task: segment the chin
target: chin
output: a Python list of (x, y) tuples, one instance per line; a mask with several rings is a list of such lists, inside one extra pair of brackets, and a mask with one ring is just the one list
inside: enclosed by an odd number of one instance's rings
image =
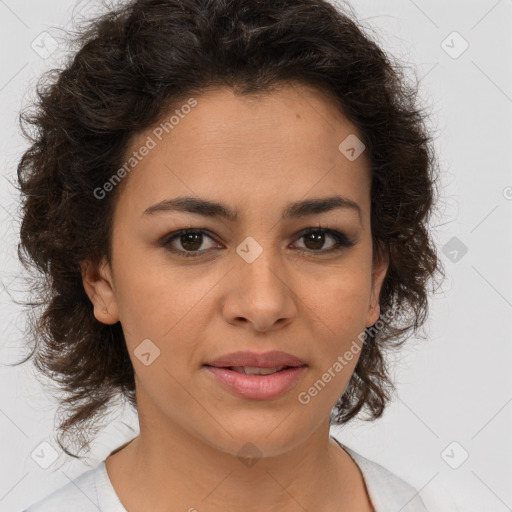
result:
[[(259, 411), (256, 419), (250, 421), (246, 418), (237, 423), (222, 423), (226, 430), (219, 426), (215, 431), (211, 430), (201, 435), (205, 442), (217, 450), (239, 457), (252, 457), (256, 458), (277, 456), (287, 452), (304, 442), (312, 433), (304, 430), (299, 432), (290, 430), (291, 423), (284, 420), (288, 415), (282, 412), (278, 415), (272, 414), (270, 419)], [(211, 434), (217, 434), (214, 438)]]

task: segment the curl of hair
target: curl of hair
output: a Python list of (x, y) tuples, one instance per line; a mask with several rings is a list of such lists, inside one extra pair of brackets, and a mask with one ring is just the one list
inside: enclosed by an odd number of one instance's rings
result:
[[(416, 105), (417, 86), (407, 81), (402, 68), (389, 58), (350, 13), (323, 0), (136, 0), (107, 11), (91, 20), (75, 37), (76, 52), (64, 68), (47, 72), (37, 84), (37, 101), (19, 115), (21, 128), (30, 145), (17, 165), (18, 188), (22, 196), (22, 219), (18, 255), (26, 269), (35, 271), (29, 286), (37, 300), (29, 302), (31, 352), (36, 368), (58, 385), (63, 394), (58, 411), (65, 415), (58, 428), (61, 436), (70, 435), (83, 448), (111, 401), (123, 396), (136, 411), (134, 372), (120, 323), (106, 326), (95, 319), (92, 305), (83, 287), (80, 260), (98, 261), (111, 255), (112, 214), (123, 183), (100, 201), (94, 194), (123, 163), (132, 137), (162, 119), (166, 113), (186, 99), (216, 87), (229, 87), (241, 95), (266, 93), (283, 85), (306, 84), (322, 90), (361, 133), (371, 164), (371, 217), (372, 237), (376, 257), (388, 253), (390, 264), (380, 295), (380, 329), (369, 330), (351, 381), (335, 406), (331, 421), (342, 425), (367, 407), (370, 420), (381, 416), (394, 388), (383, 355), (388, 348), (400, 346), (426, 320), (428, 283), (442, 270), (428, 228), (435, 192), (437, 165), (430, 137), (425, 126), (425, 112)], [(62, 441), (58, 442), (67, 454), (76, 457)], [(30, 135), (24, 126), (36, 129)]]

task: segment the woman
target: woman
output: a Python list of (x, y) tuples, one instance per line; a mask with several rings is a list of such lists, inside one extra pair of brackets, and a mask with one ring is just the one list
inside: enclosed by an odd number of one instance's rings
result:
[(397, 476), (328, 436), (330, 425), (345, 424), (366, 408), (370, 420), (381, 416), (393, 390), (384, 357), (385, 351), (402, 344), (426, 319), (429, 282), (441, 271), (428, 228), (434, 198), (435, 158), (413, 87), (406, 84), (399, 70), (349, 15), (323, 0), (205, 0), (133, 0), (96, 19), (78, 38), (79, 50), (67, 67), (41, 88), (37, 110), (22, 119), (38, 129), (18, 167), (19, 187), (24, 199), (20, 257), (48, 280), (49, 290), (39, 289), (43, 315), (32, 325), (34, 362), (66, 391), (59, 444), (72, 457), (69, 441), (82, 449), (93, 439), (93, 428), (119, 393), (137, 410), (141, 434), (113, 451), (104, 461), (27, 510), (117, 511), (309, 511), (407, 512), (427, 510), (415, 489)]

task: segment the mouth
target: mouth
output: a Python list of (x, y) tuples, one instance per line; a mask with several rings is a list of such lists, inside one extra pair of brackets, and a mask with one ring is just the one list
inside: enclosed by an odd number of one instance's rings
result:
[(230, 371), (236, 372), (240, 374), (255, 376), (255, 375), (262, 376), (274, 374), (280, 372), (289, 368), (294, 368), (296, 367), (288, 366), (266, 367), (235, 366), (229, 366), (225, 367), (221, 366), (205, 365), (214, 368), (223, 368)]
[(289, 353), (274, 350), (266, 352), (241, 351), (223, 355), (203, 365), (209, 375), (213, 376), (215, 384), (220, 384), (223, 389), (237, 396), (245, 399), (264, 400), (275, 398), (286, 393), (296, 385), (308, 366), (304, 361)]
[(280, 371), (285, 367), (296, 367), (305, 365), (304, 361), (293, 355), (285, 352), (275, 350), (266, 352), (242, 351), (227, 354), (205, 363), (206, 366), (229, 368), (234, 371), (241, 371), (245, 372), (247, 369), (250, 373), (255, 369)]
[(217, 384), (220, 384), (223, 389), (238, 397), (253, 400), (268, 400), (279, 397), (294, 388), (298, 382), (307, 367), (306, 364), (298, 366), (258, 367), (240, 366), (234, 366), (220, 367), (209, 365), (204, 365), (209, 374), (213, 376)]

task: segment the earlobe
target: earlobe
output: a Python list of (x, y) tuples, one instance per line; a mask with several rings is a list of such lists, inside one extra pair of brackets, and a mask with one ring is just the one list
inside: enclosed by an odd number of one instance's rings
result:
[(110, 268), (106, 260), (102, 260), (101, 264), (95, 264), (88, 260), (80, 262), (83, 286), (86, 292), (93, 305), (95, 318), (102, 323), (107, 324), (113, 324), (119, 321), (117, 305), (115, 298), (112, 276), (110, 270)]

